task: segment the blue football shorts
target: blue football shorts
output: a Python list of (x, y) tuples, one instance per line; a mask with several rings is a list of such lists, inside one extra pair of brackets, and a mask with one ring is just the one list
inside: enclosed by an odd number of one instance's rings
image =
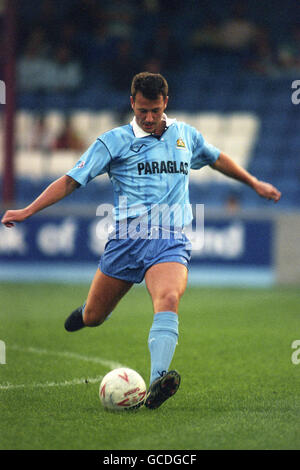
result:
[(147, 238), (124, 238), (126, 239), (115, 238), (109, 239), (105, 246), (104, 252), (100, 259), (99, 266), (100, 270), (106, 275), (133, 283), (140, 283), (143, 281), (146, 271), (153, 265), (166, 262), (176, 262), (185, 265), (188, 269), (191, 257), (191, 243), (187, 237), (183, 232), (169, 232), (168, 238), (162, 238), (162, 234), (159, 228), (158, 238), (153, 238), (152, 235)]

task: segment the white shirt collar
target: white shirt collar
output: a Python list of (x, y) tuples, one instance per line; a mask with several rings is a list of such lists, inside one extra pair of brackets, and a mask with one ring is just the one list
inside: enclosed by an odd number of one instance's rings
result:
[[(140, 138), (148, 136), (152, 135), (151, 134), (146, 132), (138, 125), (136, 121), (136, 119), (135, 115), (133, 119), (130, 123), (133, 129), (134, 134), (136, 138)], [(168, 118), (166, 114), (164, 113), (161, 119), (166, 121), (166, 126), (167, 128), (177, 120), (175, 119)]]

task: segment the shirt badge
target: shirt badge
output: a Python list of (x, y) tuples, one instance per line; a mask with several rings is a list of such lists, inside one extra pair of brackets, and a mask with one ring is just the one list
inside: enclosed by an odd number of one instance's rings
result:
[(78, 163), (77, 168), (83, 168), (85, 165), (85, 161), (80, 161), (82, 162)]
[(186, 146), (182, 138), (178, 138), (180, 139), (177, 139), (176, 144), (176, 148), (181, 149), (186, 149)]

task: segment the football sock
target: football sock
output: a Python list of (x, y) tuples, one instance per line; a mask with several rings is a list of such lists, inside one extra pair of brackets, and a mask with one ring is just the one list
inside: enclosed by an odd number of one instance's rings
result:
[(177, 343), (178, 335), (178, 317), (176, 313), (171, 311), (164, 312), (155, 313), (153, 323), (150, 330), (148, 340), (148, 346), (150, 351), (151, 361), (151, 367), (150, 384), (164, 373), (167, 372), (173, 357)]

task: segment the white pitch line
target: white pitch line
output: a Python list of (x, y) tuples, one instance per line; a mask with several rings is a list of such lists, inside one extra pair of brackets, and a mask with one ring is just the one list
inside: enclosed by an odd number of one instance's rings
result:
[(95, 357), (86, 356), (79, 354), (71, 352), (63, 351), (64, 352), (58, 351), (54, 351), (37, 348), (30, 347), (26, 348), (23, 348), (17, 345), (11, 345), (7, 346), (7, 350), (11, 349), (19, 351), (38, 354), (43, 355), (48, 355), (46, 356), (52, 355), (78, 360), (100, 364), (111, 369), (122, 367), (126, 367), (125, 366), (117, 362), (104, 359)]
[(57, 382), (50, 382), (30, 384), (13, 384), (9, 383), (0, 385), (0, 390), (22, 389), (27, 388), (40, 388), (55, 387), (59, 387), (77, 385), (93, 383), (97, 383), (101, 381), (103, 377), (103, 374), (102, 376), (73, 379), (69, 381)]
[[(43, 355), (52, 355), (72, 359), (95, 363), (100, 364), (111, 369), (122, 367), (127, 367), (117, 362), (95, 357), (92, 357), (66, 351), (52, 351), (44, 349), (36, 348), (32, 347), (24, 348), (17, 345), (11, 345), (6, 349), (10, 349), (27, 353), (31, 353)], [(0, 390), (22, 389), (25, 388), (37, 388), (56, 387), (78, 385), (85, 383), (96, 383), (101, 381), (103, 377), (103, 376), (92, 377), (76, 378), (68, 381), (58, 382), (32, 383), (34, 384), (14, 384), (8, 383), (4, 384), (0, 384)]]

